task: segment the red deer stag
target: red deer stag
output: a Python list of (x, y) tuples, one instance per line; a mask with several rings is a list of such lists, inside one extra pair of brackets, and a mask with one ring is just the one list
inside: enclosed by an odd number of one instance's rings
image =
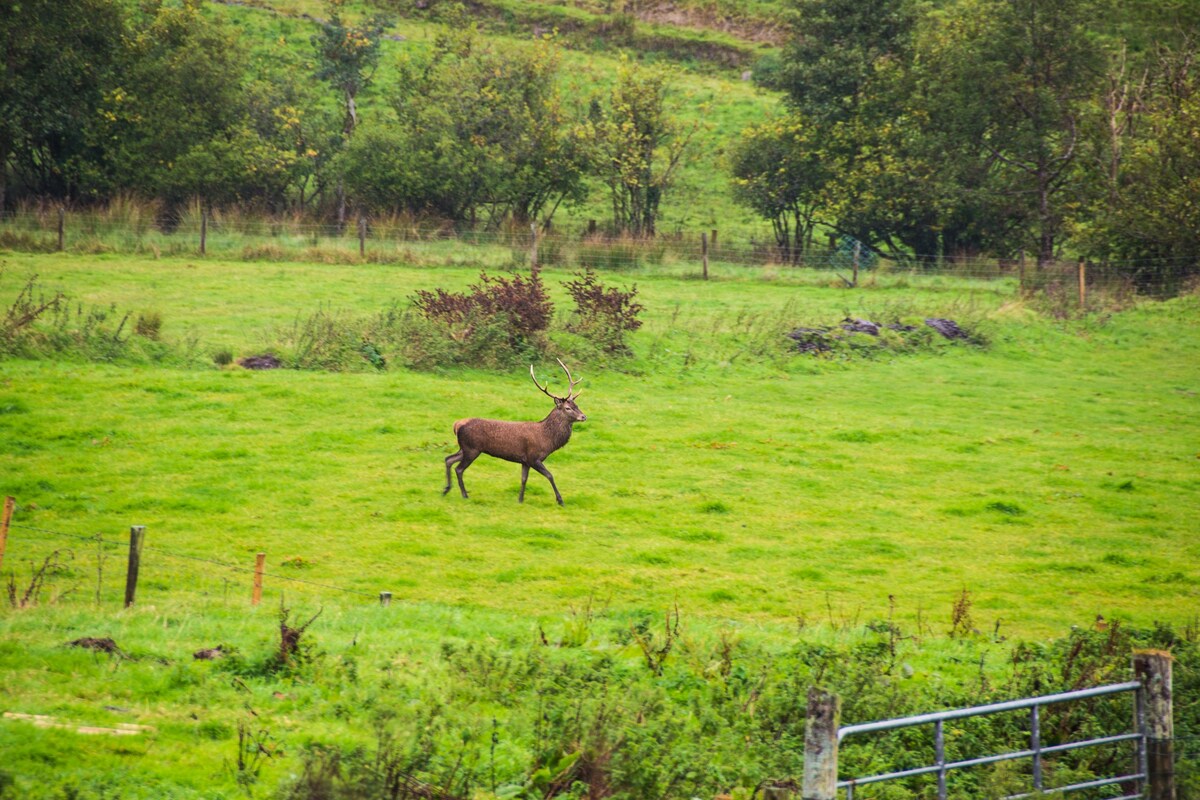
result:
[(453, 424), (460, 450), (445, 459), (446, 471), (446, 485), (442, 494), (447, 494), (451, 488), (451, 466), (456, 463), (455, 471), (463, 499), (468, 497), (463, 480), (463, 473), (481, 453), (522, 465), (519, 501), (523, 503), (528, 475), (531, 468), (546, 477), (549, 481), (559, 505), (563, 505), (563, 499), (552, 476), (543, 463), (548, 456), (565, 445), (571, 436), (573, 423), (587, 420), (574, 401), (580, 392), (575, 391), (576, 380), (572, 378), (568, 368), (559, 360), (569, 382), (567, 397), (558, 397), (537, 383), (532, 364), (529, 372), (536, 386), (555, 402), (555, 408), (541, 421), (516, 422), (474, 418), (460, 420)]

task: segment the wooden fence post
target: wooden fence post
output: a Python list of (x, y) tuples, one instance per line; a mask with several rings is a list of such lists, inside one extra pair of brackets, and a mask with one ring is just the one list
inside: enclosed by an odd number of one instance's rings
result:
[(1138, 696), (1137, 718), (1144, 722), (1146, 735), (1146, 765), (1145, 794), (1146, 800), (1175, 800), (1172, 693), (1172, 667), (1173, 657), (1169, 652), (1158, 650), (1134, 651), (1133, 660), (1134, 677), (1143, 685)]
[(58, 211), (57, 236), (57, 249), (60, 253), (64, 250), (65, 238), (65, 213), (63, 208), (59, 206)]
[(1079, 303), (1081, 310), (1086, 309), (1087, 303), (1086, 274), (1086, 259), (1080, 258), (1078, 262), (1078, 287)]
[(256, 560), (254, 572), (252, 599), (252, 605), (256, 606), (260, 604), (262, 594), (263, 578), (265, 559), (265, 553), (259, 552), (256, 556)]
[(386, 607), (390, 606), (392, 598), (392, 593), (387, 591), (380, 591), (379, 598), (381, 606)]
[(15, 507), (15, 498), (11, 496), (6, 496), (4, 503), (2, 516), (0, 516), (0, 568), (2, 568), (8, 533), (13, 511)]
[(200, 237), (200, 254), (205, 256), (206, 252), (207, 219), (207, 212), (202, 210), (201, 218)]
[(1020, 253), (1018, 265), (1018, 285), (1019, 295), (1023, 296), (1025, 292), (1025, 286), (1026, 264), (1025, 253), (1022, 249)]
[(365, 258), (366, 223), (365, 217), (360, 216), (358, 220), (358, 235), (359, 241), (360, 257)]
[(861, 246), (861, 242), (856, 241), (853, 250), (853, 265), (852, 286), (857, 287), (859, 269), (860, 265)]
[(702, 232), (701, 239), (703, 280), (708, 280), (708, 267), (709, 263), (708, 248), (708, 238), (706, 233)]
[(140, 565), (140, 560), (145, 534), (145, 527), (139, 525), (130, 527), (130, 539), (124, 607), (127, 608), (134, 604)]
[(539, 268), (538, 261), (538, 243), (539, 237), (536, 223), (531, 224), (531, 237), (530, 256), (531, 274), (536, 274)]
[(802, 800), (836, 800), (838, 764), (838, 730), (840, 726), (841, 698), (816, 687), (811, 687), (808, 693), (805, 732), (804, 768), (802, 790)]
[(714, 251), (716, 250), (718, 243), (718, 229), (711, 229), (710, 244)]

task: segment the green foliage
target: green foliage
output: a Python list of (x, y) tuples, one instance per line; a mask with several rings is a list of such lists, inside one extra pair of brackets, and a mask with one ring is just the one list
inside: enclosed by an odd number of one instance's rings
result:
[(64, 2), (26, 2), (7, 5), (0, 17), (0, 52), (6, 53), (4, 67), (0, 72), (0, 213), (13, 195), (85, 196), (96, 187), (96, 173), (104, 164), (97, 164), (95, 150), (105, 139), (100, 114), (119, 68), (125, 19), (122, 7), (111, 0), (68, 0)]
[(436, 213), (455, 222), (484, 220), (493, 227), (508, 219), (523, 224), (543, 216), (547, 222), (564, 200), (577, 200), (583, 196), (583, 174), (586, 164), (585, 133), (560, 96), (558, 73), (560, 57), (551, 40), (545, 39), (523, 48), (502, 48), (481, 40), (471, 30), (440, 34), (428, 56), (413, 56), (401, 63), (401, 77), (392, 104), (397, 120), (374, 124), (364, 140), (350, 145), (341, 162), (350, 193), (374, 208)]
[(131, 312), (119, 313), (116, 306), (86, 306), (61, 292), (47, 293), (38, 284), (37, 276), (30, 276), (0, 318), (0, 358), (62, 358), (92, 361), (161, 361), (173, 355), (172, 348), (157, 341), (162, 316), (140, 314), (135, 323), (130, 323)]
[(617, 72), (616, 81), (604, 102), (593, 101), (590, 114), (595, 133), (596, 163), (599, 174), (609, 190), (613, 213), (612, 223), (615, 231), (637, 237), (654, 236), (661, 203), (689, 152), (689, 148), (700, 122), (684, 123), (668, 103), (670, 88), (669, 75), (663, 69), (642, 67), (623, 60)]
[(311, 40), (319, 61), (316, 77), (328, 83), (338, 92), (345, 107), (343, 135), (348, 138), (352, 135), (358, 122), (356, 101), (359, 93), (371, 83), (379, 62), (381, 38), (390, 21), (386, 14), (376, 13), (358, 26), (348, 24), (343, 18), (344, 0), (328, 0), (326, 7), (330, 17)]
[(1200, 77), (1192, 67), (1200, 50), (1195, 40), (1176, 48), (1163, 47), (1151, 70), (1137, 114), (1124, 106), (1134, 101), (1131, 77), (1113, 72), (1114, 89), (1106, 98), (1101, 134), (1109, 135), (1097, 143), (1096, 157), (1107, 162), (1106, 181), (1097, 195), (1097, 226), (1085, 240), (1096, 254), (1120, 262), (1119, 270), (1143, 290), (1168, 294), (1179, 291), (1190, 277), (1200, 273), (1200, 209), (1200, 185), (1190, 177), (1200, 168), (1200, 150), (1195, 146), (1200, 134)]
[(830, 176), (823, 158), (823, 152), (810, 126), (794, 118), (789, 120), (774, 120), (747, 130), (731, 154), (734, 198), (770, 221), (783, 261), (797, 264), (811, 247), (818, 211), (827, 205)]

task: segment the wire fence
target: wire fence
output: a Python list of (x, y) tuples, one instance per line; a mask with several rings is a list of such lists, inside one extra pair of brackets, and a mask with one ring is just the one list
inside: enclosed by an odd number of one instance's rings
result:
[(176, 597), (182, 592), (192, 599), (228, 607), (283, 601), (297, 592), (309, 600), (391, 603), (390, 591), (369, 591), (287, 573), (291, 570), (308, 569), (309, 561), (294, 555), (268, 570), (263, 559), (248, 553), (245, 565), (167, 548), (152, 542), (134, 545), (132, 532), (128, 537), (106, 533), (77, 533), (12, 521), (6, 526), (7, 536), (0, 539), (0, 561), (5, 569), (0, 573), (5, 601), (12, 607), (26, 607), (72, 599), (77, 602), (90, 600), (98, 606), (155, 602), (156, 598)]
[(974, 255), (954, 256), (914, 254), (901, 258), (878, 253), (845, 236), (801, 251), (780, 245), (772, 235), (723, 235), (717, 230), (672, 233), (649, 238), (609, 235), (591, 225), (579, 231), (510, 227), (499, 230), (459, 230), (447, 224), (403, 216), (350, 219), (342, 226), (289, 218), (274, 219), (193, 211), (165, 224), (151, 213), (47, 210), (19, 212), (0, 219), (0, 248), (34, 252), (127, 253), (150, 255), (202, 256), (251, 261), (300, 261), (429, 265), (471, 265), (492, 269), (532, 265), (573, 269), (674, 271), (708, 277), (709, 270), (809, 270), (826, 274), (831, 282), (851, 287), (867, 284), (879, 276), (936, 276), (1007, 283), (1016, 292), (1125, 292), (1168, 296), (1187, 288), (1187, 281), (1200, 273), (1200, 266), (1185, 258), (1151, 258), (1102, 263), (1067, 260), (1039, 264), (1031, 257), (999, 258)]

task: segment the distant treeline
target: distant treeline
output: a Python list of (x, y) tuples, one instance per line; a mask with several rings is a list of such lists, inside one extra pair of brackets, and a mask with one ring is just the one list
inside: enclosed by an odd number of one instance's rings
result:
[(28, 200), (101, 202), (124, 193), (159, 200), (168, 210), (196, 197), (214, 206), (238, 205), (273, 213), (296, 212), (343, 220), (348, 211), (406, 211), (474, 225), (548, 220), (563, 202), (584, 196), (586, 176), (598, 180), (611, 193), (614, 228), (638, 235), (653, 235), (660, 202), (697, 125), (682, 125), (667, 110), (667, 72), (623, 61), (610, 91), (568, 103), (560, 93), (559, 53), (551, 35), (518, 47), (487, 40), (466, 20), (446, 25), (431, 45), (404, 49), (397, 63), (398, 78), (369, 115), (359, 113), (359, 97), (375, 78), (388, 19), (382, 12), (351, 24), (343, 14), (344, 0), (330, 0), (305, 48), (284, 43), (253, 58), (244, 39), (196, 0), (173, 3), (151, 0), (134, 7), (122, 0), (29, 0), (0, 12), (0, 51), (8, 55), (0, 80), (0, 210)]
[(780, 57), (759, 66), (758, 79), (785, 93), (788, 112), (747, 132), (731, 157), (737, 195), (773, 223), (779, 246), (801, 251), (810, 245), (816, 225), (827, 226), (892, 254), (935, 258), (986, 253), (1009, 258), (1026, 251), (1041, 264), (1067, 253), (1134, 266), (1132, 271), (1195, 273), (1200, 257), (1200, 74), (1197, 64), (1200, 4), (1097, 0), (789, 0), (793, 36)]
[[(653, 235), (662, 205), (688, 201), (672, 184), (700, 122), (673, 109), (667, 72), (623, 60), (611, 88), (586, 97), (565, 96), (554, 37), (507, 45), (478, 35), (466, 15), (422, 47), (401, 47), (396, 80), (377, 88), (369, 113), (360, 113), (359, 96), (374, 80), (388, 18), (382, 13), (349, 23), (340, 0), (331, 0), (307, 41), (256, 50), (200, 1), (127, 3), (123, 0), (25, 0), (0, 11), (0, 211), (37, 200), (89, 204), (127, 195), (155, 199), (168, 214), (188, 201), (341, 220), (356, 212), (408, 212), (476, 227), (543, 222), (590, 190), (609, 195), (612, 231)], [(1133, 276), (1194, 275), (1200, 262), (1200, 6), (1140, 0), (783, 0), (791, 36), (783, 49), (760, 60), (754, 78), (786, 98), (779, 115), (747, 130), (727, 151), (736, 198), (772, 224), (779, 249), (799, 256), (813, 247), (818, 231), (847, 235), (895, 258), (938, 259), (985, 254), (1014, 259), (1024, 252), (1039, 263), (1070, 254), (1123, 265)]]

